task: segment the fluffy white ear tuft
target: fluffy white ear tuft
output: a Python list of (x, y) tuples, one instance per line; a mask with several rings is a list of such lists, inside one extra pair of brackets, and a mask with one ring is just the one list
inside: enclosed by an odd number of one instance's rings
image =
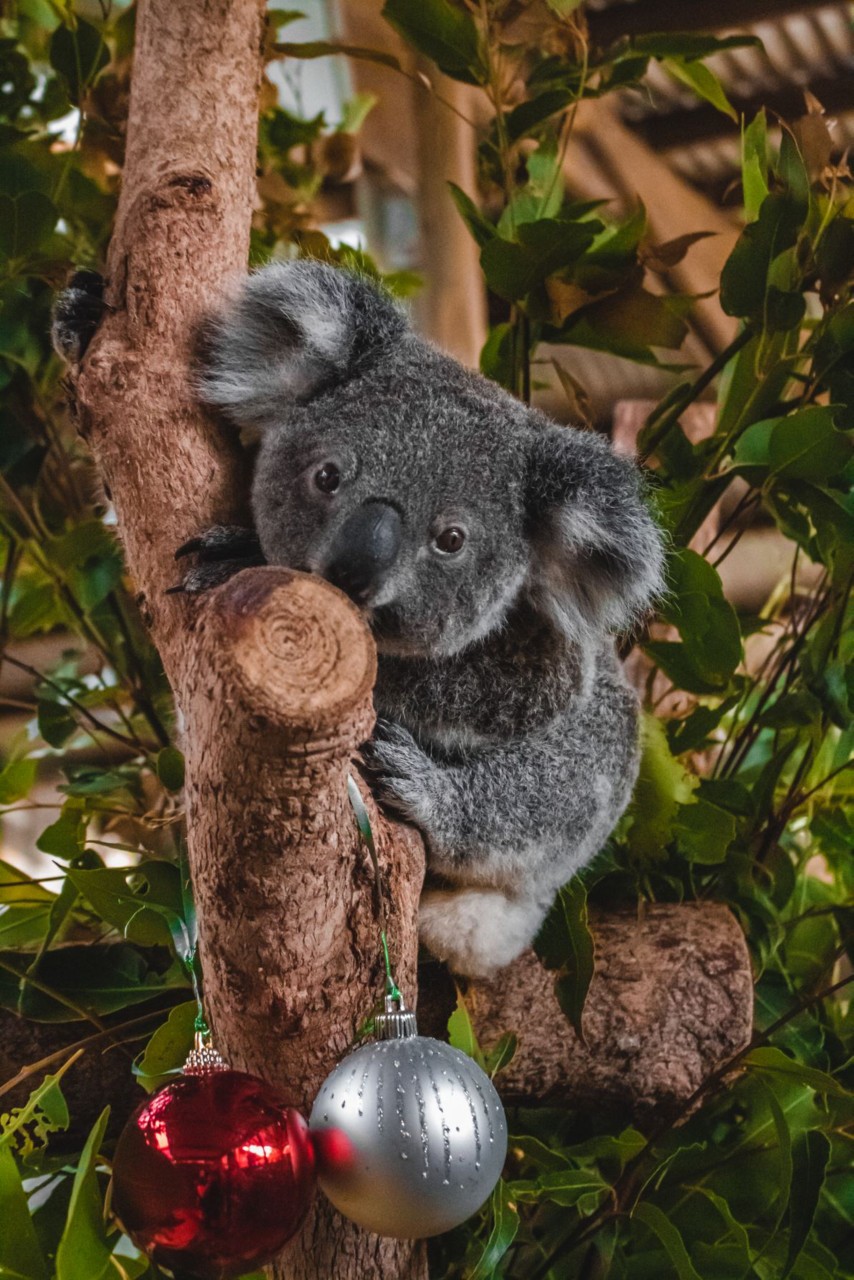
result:
[(221, 411), (240, 427), (266, 428), (278, 421), (289, 403), (307, 401), (324, 388), (352, 377), (404, 333), (407, 321), (389, 296), (367, 279), (317, 261), (305, 260), (269, 266), (248, 277), (234, 299), (209, 323), (202, 337), (201, 366), (197, 383), (200, 399)]
[(572, 640), (586, 647), (608, 633), (624, 632), (638, 621), (664, 589), (663, 534), (652, 519), (644, 498), (642, 476), (635, 464), (614, 454), (604, 438), (570, 428), (550, 426), (533, 434), (528, 463), (526, 506), (533, 545), (531, 591), (534, 598)]

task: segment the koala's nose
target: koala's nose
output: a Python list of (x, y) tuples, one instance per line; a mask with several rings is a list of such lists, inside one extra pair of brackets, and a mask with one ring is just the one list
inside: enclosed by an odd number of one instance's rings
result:
[(337, 536), (323, 576), (346, 593), (357, 604), (366, 604), (379, 587), (380, 583), (397, 558), (402, 538), (402, 524), (399, 512), (389, 504), (379, 501), (371, 501), (366, 503), (349, 517)]

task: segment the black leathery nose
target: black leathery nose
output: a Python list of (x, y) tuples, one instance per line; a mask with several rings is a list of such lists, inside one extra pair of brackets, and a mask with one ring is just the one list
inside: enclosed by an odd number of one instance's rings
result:
[(324, 576), (358, 603), (365, 603), (378, 587), (382, 579), (395, 562), (402, 541), (402, 524), (400, 515), (395, 507), (380, 501), (371, 501), (366, 503), (349, 517), (337, 536)]

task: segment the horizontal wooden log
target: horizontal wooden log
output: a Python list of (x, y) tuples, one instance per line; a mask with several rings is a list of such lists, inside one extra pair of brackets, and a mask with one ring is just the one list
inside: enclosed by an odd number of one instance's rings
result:
[[(641, 1121), (653, 1111), (663, 1115), (680, 1108), (709, 1074), (748, 1044), (752, 1026), (752, 973), (745, 940), (732, 913), (719, 903), (649, 905), (641, 915), (629, 911), (592, 915), (597, 961), (583, 1019), (585, 1043), (581, 1043), (561, 1012), (554, 993), (554, 977), (529, 951), (494, 980), (467, 983), (466, 998), (479, 1038), (487, 1048), (506, 1030), (515, 1030), (520, 1040), (517, 1055), (497, 1081), (505, 1101), (536, 1105), (560, 1102), (596, 1108), (598, 1115)], [(116, 1128), (142, 1096), (132, 1081), (126, 1056), (101, 1044), (89, 1050), (66, 1078), (77, 1138), (88, 1130), (107, 1097), (113, 1105)], [(82, 1024), (32, 1024), (0, 1010), (0, 1084), (24, 1064), (53, 1053), (87, 1033)], [(429, 963), (420, 970), (418, 1015), (420, 1032), (444, 1038), (447, 1019), (455, 1004), (454, 984), (443, 966)], [(3, 1110), (24, 1100), (32, 1081), (3, 1098)], [(270, 1070), (260, 1057), (255, 1068)]]
[[(683, 1104), (708, 1075), (749, 1042), (752, 1028), (753, 986), (750, 959), (741, 929), (731, 912), (719, 903), (649, 904), (640, 915), (630, 911), (591, 915), (591, 928), (595, 943), (595, 968), (583, 1017), (584, 1043), (580, 1041), (562, 1013), (554, 991), (554, 977), (530, 951), (491, 981), (470, 981), (465, 997), (479, 1038), (487, 1048), (505, 1031), (514, 1030), (520, 1039), (517, 1054), (497, 1082), (505, 1100), (537, 1105), (562, 1101), (638, 1121), (653, 1110), (667, 1113)], [(423, 1032), (439, 1035), (453, 1004), (453, 989), (433, 967), (420, 989), (419, 1024)]]

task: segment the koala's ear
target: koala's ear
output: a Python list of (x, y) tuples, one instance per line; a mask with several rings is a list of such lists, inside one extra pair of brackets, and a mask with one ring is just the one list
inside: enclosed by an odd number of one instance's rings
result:
[(640, 470), (628, 459), (615, 455), (606, 440), (592, 433), (561, 427), (550, 426), (532, 435), (528, 456), (525, 502), (532, 547), (532, 594), (537, 602), (572, 639), (581, 643), (630, 628), (663, 589), (663, 539), (646, 506)]
[(408, 322), (389, 296), (362, 276), (315, 261), (303, 260), (268, 266), (248, 277), (233, 300), (206, 325), (200, 339), (198, 390), (201, 399), (225, 413), (236, 425), (263, 429), (282, 417), (282, 409), (289, 403), (306, 401), (323, 389), (354, 376), (404, 335)]

